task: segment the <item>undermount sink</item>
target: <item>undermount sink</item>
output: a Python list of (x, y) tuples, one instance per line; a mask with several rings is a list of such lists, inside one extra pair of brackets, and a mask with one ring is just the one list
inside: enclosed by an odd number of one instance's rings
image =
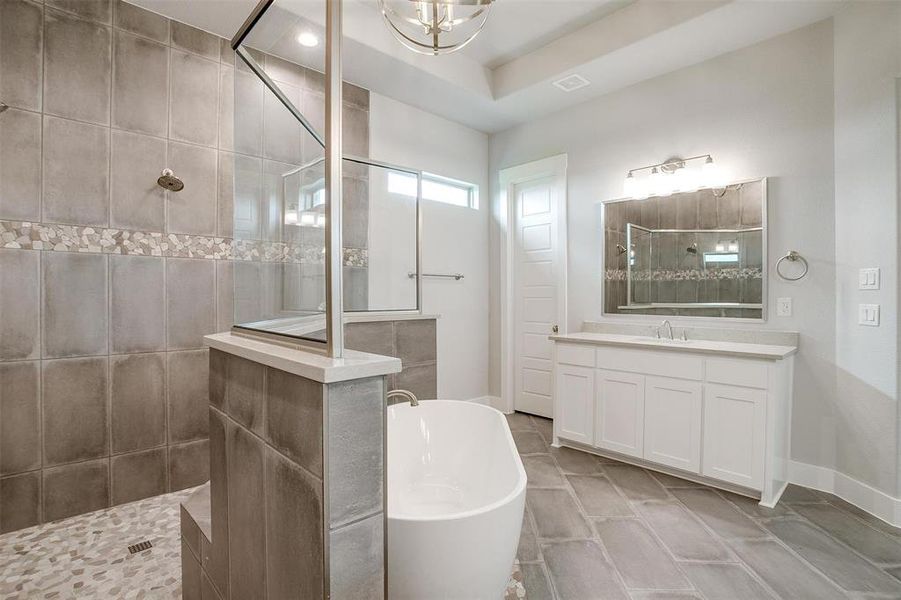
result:
[(653, 342), (671, 344), (689, 344), (692, 342), (689, 340), (685, 340), (678, 338), (673, 339), (667, 338), (659, 338), (648, 336), (636, 336), (629, 339), (629, 341), (645, 343), (649, 342)]

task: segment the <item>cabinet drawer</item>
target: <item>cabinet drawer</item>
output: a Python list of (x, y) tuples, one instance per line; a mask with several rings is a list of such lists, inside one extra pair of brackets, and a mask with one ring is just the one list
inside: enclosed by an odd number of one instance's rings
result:
[(762, 389), (767, 389), (768, 369), (768, 363), (763, 361), (737, 358), (708, 358), (706, 365), (706, 380), (710, 382)]
[(556, 348), (557, 354), (557, 362), (565, 364), (569, 364), (578, 366), (595, 367), (595, 348), (590, 345), (566, 344), (558, 343)]
[(686, 354), (676, 351), (652, 351), (640, 349), (605, 347), (598, 347), (597, 352), (597, 368), (641, 373), (643, 374), (694, 380), (699, 381), (703, 379), (703, 358), (699, 356)]

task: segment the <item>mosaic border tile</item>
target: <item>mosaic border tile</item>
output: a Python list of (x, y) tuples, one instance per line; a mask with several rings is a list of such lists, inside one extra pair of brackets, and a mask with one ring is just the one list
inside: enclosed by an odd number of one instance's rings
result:
[[(236, 239), (220, 237), (90, 227), (69, 225), (0, 220), (0, 248), (63, 252), (100, 253), (147, 256), (307, 264), (324, 264), (325, 250), (322, 246), (298, 243)], [(343, 266), (367, 267), (369, 258), (368, 248), (344, 248)]]
[[(699, 269), (672, 269), (632, 270), (632, 281), (694, 281), (717, 280), (750, 280), (763, 278), (762, 268), (757, 267), (739, 268)], [(627, 277), (627, 271), (623, 269), (605, 269), (605, 279), (609, 281), (625, 281)]]

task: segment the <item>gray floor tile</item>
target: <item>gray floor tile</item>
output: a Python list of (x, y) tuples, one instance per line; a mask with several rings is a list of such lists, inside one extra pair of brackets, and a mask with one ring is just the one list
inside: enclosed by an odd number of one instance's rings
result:
[(732, 548), (746, 564), (780, 596), (786, 598), (826, 600), (845, 598), (844, 594), (832, 583), (777, 542), (772, 540), (736, 540), (731, 542)]
[(630, 465), (622, 464), (618, 465), (608, 465), (604, 467), (604, 471), (613, 483), (617, 485), (630, 500), (664, 500), (670, 498), (667, 492), (646, 470)]
[(585, 519), (580, 513), (575, 502), (567, 490), (555, 489), (530, 489), (527, 493), (527, 501), (530, 511), (534, 514), (538, 538), (589, 538), (592, 534), (589, 526)]
[(605, 476), (580, 475), (568, 475), (567, 479), (572, 486), (587, 516), (603, 517), (614, 516), (630, 516), (634, 513), (628, 502), (615, 488)]
[(857, 518), (829, 504), (804, 504), (795, 506), (795, 511), (825, 530), (828, 534), (850, 546), (855, 550), (873, 561), (879, 563), (901, 564), (901, 542), (888, 535), (861, 523)]
[(654, 589), (665, 590), (692, 589), (691, 585), (666, 551), (642, 522), (637, 519), (612, 519), (608, 520), (594, 520), (594, 526), (615, 567), (622, 577), (627, 589)]
[(524, 454), (547, 453), (549, 449), (539, 434), (535, 430), (529, 431), (511, 431), (519, 453)]
[(551, 589), (544, 565), (536, 563), (537, 564), (525, 564), (521, 565), (521, 569), (523, 577), (523, 585), (527, 595), (528, 600), (555, 600), (555, 596)]
[(887, 572), (894, 577), (900, 581), (901, 581), (901, 567), (893, 567), (895, 568), (886, 569)]
[(553, 420), (540, 417), (532, 416), (531, 419), (534, 427), (548, 444), (552, 443), (553, 433)]
[(632, 591), (630, 594), (632, 600), (692, 600), (701, 598), (697, 593), (691, 592), (665, 591)]
[(617, 600), (627, 598), (626, 593), (617, 579), (611, 564), (607, 561), (599, 544), (591, 540), (576, 540), (541, 545), (542, 549), (553, 585), (560, 600)]
[(558, 469), (555, 461), (550, 455), (539, 454), (522, 457), (523, 465), (526, 471), (529, 487), (561, 487), (565, 485), (563, 477)]
[(734, 560), (732, 553), (715, 537), (683, 506), (677, 503), (655, 503), (643, 503), (637, 506), (639, 512), (676, 558), (682, 560), (727, 561)]
[(858, 592), (875, 592), (891, 594), (901, 597), (901, 583), (878, 569), (818, 529), (803, 521), (795, 519), (772, 520), (765, 524), (768, 529), (799, 554), (846, 590)]
[(596, 456), (589, 453), (564, 447), (557, 448), (551, 447), (550, 452), (555, 458), (563, 473), (588, 474), (594, 474), (602, 472), (602, 468)]
[(659, 482), (666, 488), (706, 488), (707, 486), (699, 483), (678, 477), (650, 470), (648, 472)]
[(825, 496), (820, 492), (793, 484), (789, 484), (780, 499), (780, 502), (791, 503), (798, 503), (821, 502), (825, 501)]
[(509, 427), (511, 431), (535, 431), (530, 416), (524, 413), (518, 412), (505, 414)]
[(518, 560), (522, 563), (536, 561), (541, 559), (536, 536), (531, 524), (529, 512), (527, 508), (524, 512), (517, 554)]
[(750, 519), (730, 503), (711, 490), (679, 489), (671, 492), (715, 532), (726, 538), (757, 538), (766, 537), (766, 533)]
[(735, 564), (683, 563), (682, 569), (696, 588), (700, 590), (708, 600), (760, 600), (774, 597), (742, 566)]
[(758, 500), (744, 496), (721, 490), (716, 490), (719, 494), (737, 507), (745, 514), (752, 517), (764, 517), (762, 518), (788, 515), (792, 514), (792, 510), (784, 503), (780, 502), (775, 507), (771, 508), (764, 507), (760, 505)]
[(840, 508), (866, 522), (871, 526), (892, 537), (901, 540), (901, 528), (892, 525), (836, 496), (828, 495), (827, 500), (829, 503)]

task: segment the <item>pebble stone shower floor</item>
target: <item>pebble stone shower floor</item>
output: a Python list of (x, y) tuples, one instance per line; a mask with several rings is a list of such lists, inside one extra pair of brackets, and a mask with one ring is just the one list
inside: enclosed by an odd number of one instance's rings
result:
[[(719, 600), (752, 600), (901, 599), (901, 529), (894, 528), (829, 494), (792, 486), (775, 509), (762, 509), (753, 500), (574, 450), (550, 448), (551, 421), (516, 413), (507, 417), (529, 478), (527, 505), (516, 564), (504, 600)], [(0, 536), (0, 600), (181, 598), (180, 570), (179, 505), (193, 490), (185, 490)], [(153, 548), (131, 555), (127, 546), (148, 540)]]

